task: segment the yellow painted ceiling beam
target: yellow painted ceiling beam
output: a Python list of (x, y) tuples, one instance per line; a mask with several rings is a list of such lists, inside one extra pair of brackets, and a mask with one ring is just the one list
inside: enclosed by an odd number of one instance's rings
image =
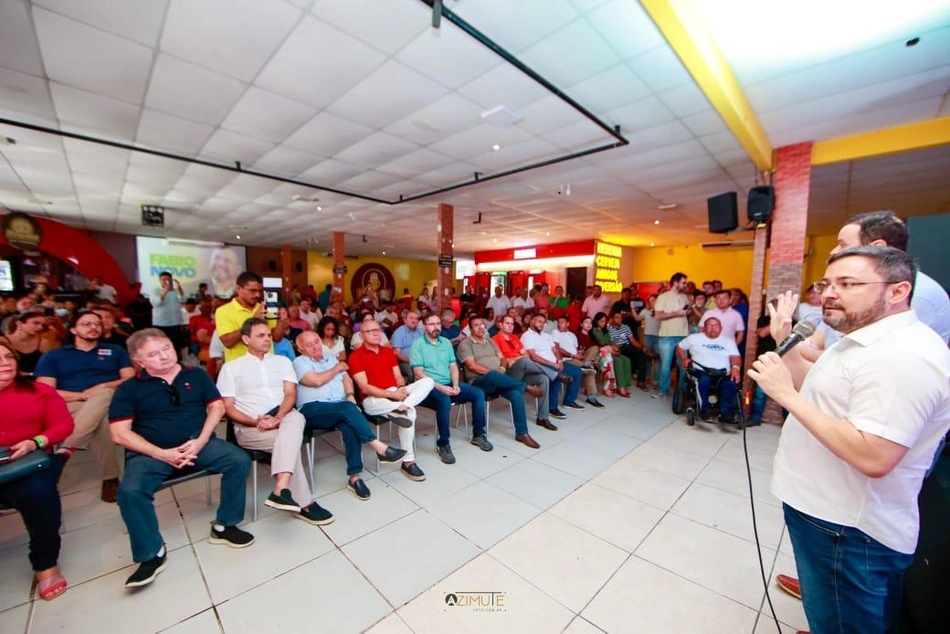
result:
[(813, 144), (812, 165), (816, 166), (865, 158), (906, 151), (927, 148), (950, 143), (950, 116), (916, 123), (908, 124), (871, 132), (817, 142)]
[(773, 151), (767, 136), (741, 87), (692, 0), (641, 0), (641, 4), (648, 13), (708, 99), (760, 170), (771, 170), (773, 163)]

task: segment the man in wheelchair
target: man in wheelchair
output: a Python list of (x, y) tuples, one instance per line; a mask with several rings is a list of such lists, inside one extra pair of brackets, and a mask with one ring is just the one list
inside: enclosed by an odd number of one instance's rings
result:
[(740, 354), (733, 338), (721, 337), (722, 327), (717, 318), (708, 318), (704, 324), (703, 331), (686, 337), (677, 346), (676, 353), (689, 375), (696, 378), (695, 384), (691, 379), (686, 381), (686, 401), (689, 402), (690, 391), (698, 388), (699, 413), (702, 420), (710, 420), (710, 404), (709, 400), (711, 389), (715, 388), (718, 401), (720, 423), (735, 423), (740, 365)]

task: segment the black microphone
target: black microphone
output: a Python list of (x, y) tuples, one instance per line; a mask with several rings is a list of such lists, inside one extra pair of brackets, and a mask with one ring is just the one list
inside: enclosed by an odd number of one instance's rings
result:
[(783, 356), (796, 346), (809, 337), (815, 332), (817, 328), (815, 324), (808, 321), (800, 321), (793, 327), (792, 331), (777, 347), (775, 351), (780, 357)]

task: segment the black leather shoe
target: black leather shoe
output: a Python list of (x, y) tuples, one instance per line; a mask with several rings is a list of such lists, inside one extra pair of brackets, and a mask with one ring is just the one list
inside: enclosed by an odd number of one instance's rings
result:
[(542, 427), (551, 431), (557, 431), (558, 427), (553, 424), (547, 419), (540, 419), (536, 421), (537, 425)]
[(403, 449), (398, 449), (391, 446), (388, 446), (386, 450), (383, 454), (377, 454), (378, 457), (381, 463), (395, 463), (401, 461), (403, 457), (407, 454), (407, 451)]
[(354, 481), (348, 483), (348, 488), (360, 501), (366, 501), (370, 499), (371, 493), (364, 481), (360, 477)]

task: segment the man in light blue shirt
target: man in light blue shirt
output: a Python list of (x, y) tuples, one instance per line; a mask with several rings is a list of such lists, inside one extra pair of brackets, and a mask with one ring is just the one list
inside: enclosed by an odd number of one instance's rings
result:
[(380, 462), (389, 463), (400, 462), (407, 452), (387, 445), (378, 440), (366, 418), (356, 405), (353, 381), (347, 373), (348, 365), (332, 356), (324, 357), (321, 339), (315, 331), (305, 331), (298, 336), (296, 341), (300, 354), (293, 363), (298, 380), (296, 407), (305, 418), (308, 429), (339, 429), (343, 441), (349, 479), (348, 488), (359, 499), (364, 501), (370, 499), (370, 490), (360, 476), (363, 469), (362, 456), (362, 445), (369, 444), (376, 452)]
[(415, 311), (409, 311), (406, 315), (404, 324), (395, 330), (391, 338), (391, 345), (398, 359), (400, 370), (404, 377), (408, 378), (412, 376), (412, 372), (410, 366), (410, 353), (413, 343), (423, 336), (423, 328), (419, 326), (420, 315)]
[(180, 283), (170, 272), (165, 271), (159, 274), (160, 287), (154, 291), (150, 299), (153, 308), (152, 313), (152, 325), (166, 334), (173, 344), (176, 351), (180, 351), (183, 346), (181, 326), (181, 307), (185, 300), (185, 296)]

